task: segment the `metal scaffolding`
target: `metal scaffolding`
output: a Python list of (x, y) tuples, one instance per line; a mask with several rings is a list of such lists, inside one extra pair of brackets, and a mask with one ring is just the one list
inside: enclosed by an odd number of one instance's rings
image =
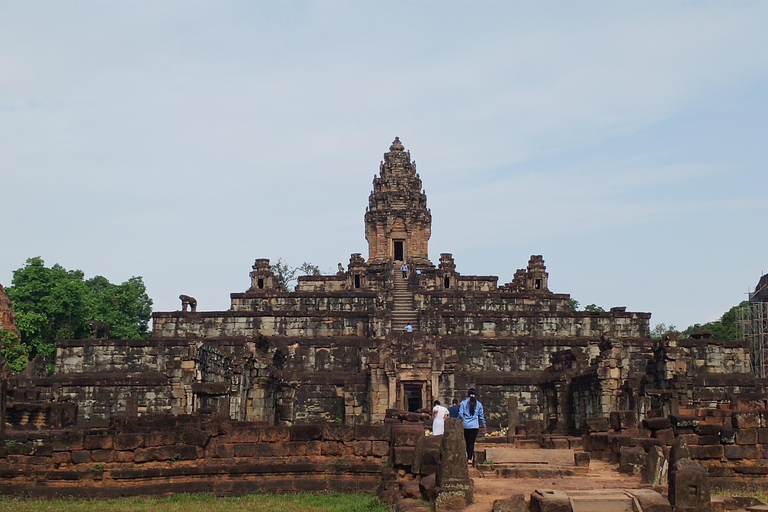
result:
[(762, 379), (768, 376), (768, 280), (764, 275), (760, 280), (755, 291), (749, 294), (749, 304), (737, 310), (737, 323), (742, 334), (742, 338), (750, 344), (752, 367), (755, 374)]

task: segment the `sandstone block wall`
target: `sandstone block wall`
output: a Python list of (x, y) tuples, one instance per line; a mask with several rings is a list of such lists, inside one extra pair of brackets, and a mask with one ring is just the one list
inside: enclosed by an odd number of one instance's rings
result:
[(717, 403), (714, 407), (697, 407), (692, 403), (680, 407), (678, 414), (625, 423), (611, 416), (611, 421), (605, 421), (602, 427), (595, 427), (583, 437), (585, 450), (591, 452), (593, 458), (600, 458), (614, 462), (619, 462), (623, 447), (641, 447), (647, 452), (651, 446), (659, 446), (668, 451), (677, 436), (683, 436), (691, 453), (691, 458), (701, 463), (706, 469), (713, 486), (724, 488), (739, 488), (752, 489), (761, 488), (768, 473), (768, 413), (765, 397), (757, 400), (737, 400)]
[(165, 495), (182, 492), (210, 492), (220, 496), (260, 491), (277, 493), (307, 491), (373, 491), (380, 482), (383, 467), (388, 465), (391, 455), (391, 432), (388, 426), (313, 425), (280, 427), (249, 423), (208, 420), (192, 416), (155, 416), (150, 418), (113, 423), (109, 428), (101, 429), (26, 432), (10, 431), (4, 446), (0, 446), (0, 493), (5, 495), (103, 497), (155, 494)]
[(375, 309), (378, 302), (378, 294), (370, 291), (352, 291), (341, 293), (325, 293), (319, 292), (307, 293), (299, 291), (294, 293), (259, 293), (255, 292), (247, 293), (235, 293), (231, 294), (232, 311), (268, 311), (319, 312), (342, 311), (370, 312)]
[(348, 311), (319, 312), (307, 311), (293, 312), (242, 311), (238, 312), (186, 313), (154, 313), (153, 318), (153, 336), (183, 338), (189, 336), (195, 336), (207, 338), (228, 337), (251, 337), (259, 333), (265, 336), (302, 336), (313, 337), (346, 336), (383, 337), (385, 333), (385, 318), (368, 312)]
[(447, 312), (436, 308), (420, 312), (420, 331), (436, 335), (449, 336), (472, 336), (495, 337), (512, 336), (553, 337), (599, 337), (603, 336), (613, 338), (647, 338), (649, 331), (648, 325), (650, 314), (640, 313), (614, 313), (592, 314), (583, 312), (553, 313), (526, 311), (501, 312), (497, 311), (457, 311)]

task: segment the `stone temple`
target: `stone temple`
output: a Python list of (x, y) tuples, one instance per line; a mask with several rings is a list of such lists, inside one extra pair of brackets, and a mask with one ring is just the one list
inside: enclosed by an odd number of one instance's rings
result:
[[(435, 398), (447, 403), (464, 397), (468, 388), (477, 388), (491, 428), (526, 422), (530, 431), (570, 434), (580, 433), (586, 418), (608, 416), (610, 412), (634, 410), (640, 419), (674, 414), (679, 401), (725, 399), (735, 393), (758, 392), (756, 381), (750, 373), (749, 348), (742, 343), (700, 339), (655, 341), (649, 338), (649, 314), (615, 307), (606, 312), (572, 311), (568, 294), (551, 292), (544, 258), (533, 254), (525, 267), (515, 272), (512, 282), (499, 284), (496, 276), (461, 275), (451, 254), (443, 253), (433, 262), (428, 251), (432, 218), (419, 174), (400, 140), (396, 137), (380, 166), (364, 217), (368, 255), (352, 254), (336, 275), (300, 276), (295, 292), (281, 287), (267, 259), (255, 259), (247, 291), (232, 293), (230, 310), (155, 312), (152, 338), (148, 340), (60, 340), (54, 375), (19, 378), (17, 404), (30, 397), (49, 404), (71, 404), (54, 423), (107, 424), (114, 416), (209, 413), (241, 421), (257, 421), (276, 426), (315, 423), (372, 424), (384, 422), (388, 408), (415, 411), (428, 408)], [(404, 261), (410, 268), (405, 280), (399, 268)], [(414, 332), (403, 332), (408, 323)]]

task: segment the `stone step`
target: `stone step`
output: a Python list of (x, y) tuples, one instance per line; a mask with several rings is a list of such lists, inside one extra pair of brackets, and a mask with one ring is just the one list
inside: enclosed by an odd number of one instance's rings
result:
[(485, 460), (497, 463), (522, 463), (529, 464), (533, 463), (561, 465), (562, 466), (575, 465), (574, 454), (574, 450), (566, 449), (551, 449), (523, 450), (512, 447), (493, 447), (485, 449)]

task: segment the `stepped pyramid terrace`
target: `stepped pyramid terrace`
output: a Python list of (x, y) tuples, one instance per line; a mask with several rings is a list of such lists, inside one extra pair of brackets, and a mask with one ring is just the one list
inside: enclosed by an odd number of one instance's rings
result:
[[(55, 374), (18, 380), (18, 404), (31, 399), (68, 404), (57, 417), (58, 423), (104, 423), (119, 415), (210, 413), (236, 420), (281, 425), (334, 422), (352, 425), (384, 423), (388, 409), (429, 410), (434, 399), (447, 403), (464, 397), (468, 388), (477, 388), (491, 426), (525, 423), (529, 430), (562, 434), (581, 433), (585, 419), (625, 410), (635, 410), (639, 418), (667, 415), (682, 401), (723, 399), (733, 394), (763, 390), (750, 371), (749, 348), (742, 343), (707, 339), (654, 341), (649, 336), (650, 313), (629, 311), (617, 306), (606, 312), (571, 311), (569, 294), (552, 292), (544, 257), (533, 254), (509, 283), (500, 284), (496, 276), (462, 275), (450, 252), (431, 260), (429, 251), (432, 217), (416, 166), (400, 140), (395, 138), (379, 167), (364, 215), (367, 258), (356, 252), (335, 275), (301, 276), (294, 292), (281, 287), (266, 258), (256, 259), (250, 272), (250, 288), (231, 294), (231, 309), (224, 311), (183, 310), (153, 314), (153, 337), (148, 340), (59, 340)], [(409, 265), (406, 279), (401, 272), (402, 263)]]

